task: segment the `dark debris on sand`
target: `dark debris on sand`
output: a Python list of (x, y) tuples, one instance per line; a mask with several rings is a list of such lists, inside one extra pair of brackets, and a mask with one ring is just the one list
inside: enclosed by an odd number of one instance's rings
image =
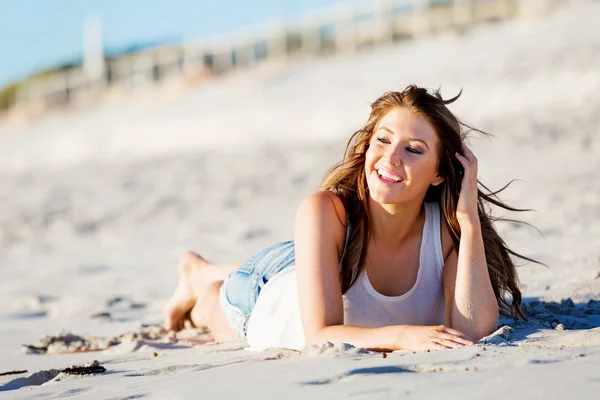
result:
[(0, 373), (0, 376), (14, 375), (26, 373), (29, 371), (25, 370), (14, 370), (16, 371), (12, 371), (4, 372)]
[(99, 373), (104, 373), (106, 370), (106, 368), (100, 365), (100, 363), (96, 360), (89, 363), (84, 366), (72, 366), (61, 371), (61, 373), (69, 374), (74, 375), (85, 375)]

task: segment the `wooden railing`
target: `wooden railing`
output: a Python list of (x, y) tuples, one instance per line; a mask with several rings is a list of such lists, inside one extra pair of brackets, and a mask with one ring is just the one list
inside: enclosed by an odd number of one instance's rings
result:
[(105, 60), (104, 73), (100, 77), (90, 78), (81, 67), (65, 70), (42, 79), (32, 80), (21, 86), (12, 104), (6, 107), (26, 108), (35, 105), (44, 108), (62, 106), (96, 98), (112, 88), (134, 89), (158, 84), (172, 77), (191, 76), (216, 76), (263, 63), (285, 61), (290, 59), (323, 56), (335, 53), (350, 53), (375, 45), (410, 39), (443, 31), (453, 30), (462, 31), (479, 22), (504, 20), (520, 15), (527, 6), (536, 3), (541, 11), (551, 8), (561, 0), (371, 0), (360, 3), (352, 3), (319, 10), (305, 15), (293, 24), (278, 22), (266, 23), (256, 28), (241, 30), (226, 36), (207, 38), (178, 45), (162, 46)]

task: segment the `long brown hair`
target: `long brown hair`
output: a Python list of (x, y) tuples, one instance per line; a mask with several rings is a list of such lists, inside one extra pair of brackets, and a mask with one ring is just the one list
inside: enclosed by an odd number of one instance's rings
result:
[[(342, 199), (350, 222), (353, 226), (342, 265), (341, 277), (342, 283), (342, 294), (346, 292), (356, 281), (364, 267), (369, 237), (369, 221), (367, 201), (369, 195), (365, 172), (365, 154), (369, 146), (372, 134), (382, 117), (393, 108), (405, 108), (427, 121), (435, 128), (440, 142), (438, 172), (445, 179), (439, 186), (430, 186), (424, 200), (438, 203), (453, 240), (454, 248), (458, 254), (461, 232), (456, 215), (456, 211), (462, 179), (462, 167), (454, 155), (457, 152), (462, 155), (462, 143), (469, 132), (474, 131), (487, 135), (482, 131), (472, 128), (458, 120), (446, 106), (459, 98), (460, 94), (445, 101), (437, 90), (430, 93), (425, 89), (411, 85), (401, 92), (387, 92), (371, 105), (371, 113), (364, 127), (353, 134), (348, 143), (342, 160), (336, 164), (327, 172), (320, 185), (320, 190), (330, 190)], [(529, 261), (538, 262), (510, 250), (494, 228), (493, 222), (504, 219), (492, 217), (491, 204), (512, 211), (527, 211), (508, 206), (499, 199), (497, 194), (509, 185), (493, 193), (479, 181), (479, 184), (487, 193), (478, 188), (478, 209), (489, 275), (501, 315), (511, 316), (515, 319), (526, 318), (520, 306), (522, 297), (519, 287), (515, 265), (510, 255)], [(504, 297), (509, 292), (512, 298), (512, 303)]]

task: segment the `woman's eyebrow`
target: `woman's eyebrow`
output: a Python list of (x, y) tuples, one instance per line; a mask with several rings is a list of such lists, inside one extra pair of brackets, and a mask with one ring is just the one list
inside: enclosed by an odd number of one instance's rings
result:
[(378, 130), (384, 130), (393, 135), (394, 135), (394, 132), (388, 128), (381, 126), (383, 127), (380, 127), (376, 130), (380, 131)]
[[(423, 140), (415, 137), (412, 137), (407, 140), (409, 141), (417, 141), (423, 143), (427, 148), (429, 151), (429, 147), (427, 143)], [(384, 130), (393, 135), (394, 135), (394, 132), (388, 128), (383, 126), (381, 127), (380, 127), (376, 130)]]

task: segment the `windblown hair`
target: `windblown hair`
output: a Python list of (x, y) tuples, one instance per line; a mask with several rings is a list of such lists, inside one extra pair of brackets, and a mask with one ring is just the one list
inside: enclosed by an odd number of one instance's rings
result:
[[(444, 100), (438, 91), (429, 92), (425, 89), (411, 85), (401, 92), (387, 92), (371, 105), (371, 113), (364, 127), (353, 134), (348, 143), (342, 160), (336, 164), (327, 172), (320, 185), (320, 189), (332, 191), (341, 198), (353, 228), (349, 237), (346, 253), (342, 262), (341, 280), (343, 294), (353, 285), (364, 268), (369, 237), (369, 217), (367, 203), (369, 195), (365, 171), (366, 152), (369, 146), (372, 135), (382, 117), (394, 108), (405, 108), (431, 124), (435, 129), (440, 142), (438, 172), (445, 179), (439, 186), (430, 186), (426, 194), (425, 201), (438, 203), (452, 237), (454, 248), (458, 254), (461, 234), (456, 212), (462, 180), (463, 168), (455, 156), (456, 151), (463, 156), (462, 142), (470, 131), (474, 131), (486, 135), (486, 133), (468, 126), (457, 119), (446, 106), (459, 98), (461, 93), (452, 99)], [(493, 193), (479, 181), (479, 186), (487, 192), (478, 189), (478, 210), (490, 279), (499, 307), (500, 314), (506, 316), (526, 318), (520, 306), (522, 298), (514, 262), (510, 255), (533, 262), (537, 262), (510, 250), (494, 228), (493, 222), (500, 220), (512, 220), (492, 217), (491, 204), (510, 211), (529, 211), (511, 207), (502, 202), (496, 195), (509, 185)], [(505, 296), (510, 293), (512, 299), (511, 303)]]

